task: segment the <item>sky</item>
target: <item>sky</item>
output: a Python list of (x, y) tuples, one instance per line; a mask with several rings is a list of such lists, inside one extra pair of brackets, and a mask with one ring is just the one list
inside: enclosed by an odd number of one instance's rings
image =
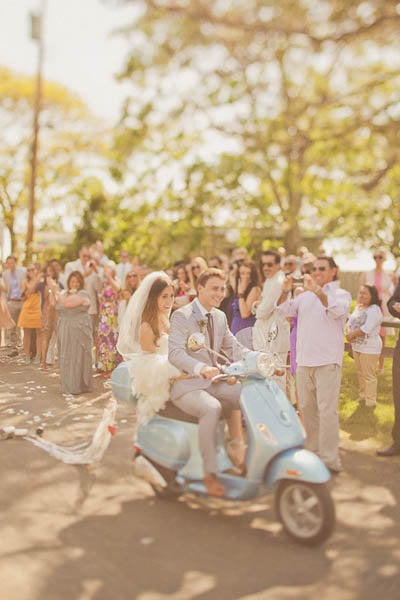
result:
[[(116, 121), (119, 115), (119, 109), (123, 96), (123, 87), (114, 80), (114, 74), (122, 67), (127, 48), (126, 41), (120, 36), (112, 35), (113, 30), (126, 22), (133, 9), (132, 5), (117, 7), (117, 3), (95, 0), (45, 0), (44, 39), (45, 52), (43, 68), (43, 78), (63, 84), (83, 99), (94, 114), (110, 122)], [(33, 75), (37, 68), (37, 43), (30, 39), (30, 13), (39, 12), (43, 0), (0, 0), (0, 64), (22, 74)]]

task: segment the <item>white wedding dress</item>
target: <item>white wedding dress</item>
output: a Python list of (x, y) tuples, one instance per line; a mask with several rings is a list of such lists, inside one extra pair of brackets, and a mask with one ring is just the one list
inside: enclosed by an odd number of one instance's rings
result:
[(146, 422), (160, 410), (165, 407), (166, 402), (169, 398), (169, 394), (171, 379), (178, 377), (180, 373), (168, 360), (168, 336), (166, 333), (161, 335), (156, 352), (138, 352), (128, 361), (128, 368), (132, 383), (132, 394), (137, 397), (137, 403), (136, 412), (138, 425)]
[(179, 371), (168, 362), (168, 333), (163, 333), (157, 341), (155, 352), (146, 352), (142, 350), (140, 343), (140, 334), (143, 312), (149, 297), (152, 287), (156, 281), (160, 279), (165, 281), (167, 285), (173, 286), (166, 272), (159, 271), (148, 274), (143, 280), (129, 301), (121, 323), (117, 347), (119, 352), (127, 363), (131, 378), (133, 395), (137, 397), (137, 418), (138, 424), (144, 423), (165, 406), (169, 398), (170, 380), (180, 375)]

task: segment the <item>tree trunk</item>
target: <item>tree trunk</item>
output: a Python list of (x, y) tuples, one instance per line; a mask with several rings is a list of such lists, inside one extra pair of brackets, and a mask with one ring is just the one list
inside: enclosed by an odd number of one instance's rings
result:
[(297, 249), (302, 245), (302, 238), (299, 226), (297, 222), (292, 222), (294, 223), (289, 224), (283, 238), (283, 243), (286, 250), (287, 254), (296, 254)]

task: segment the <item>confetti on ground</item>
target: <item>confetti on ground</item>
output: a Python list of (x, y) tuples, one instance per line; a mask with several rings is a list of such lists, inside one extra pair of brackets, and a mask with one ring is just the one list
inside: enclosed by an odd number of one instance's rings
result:
[(154, 543), (154, 538), (149, 537), (145, 537), (141, 539), (140, 542), (143, 545), (149, 545), (153, 543)]

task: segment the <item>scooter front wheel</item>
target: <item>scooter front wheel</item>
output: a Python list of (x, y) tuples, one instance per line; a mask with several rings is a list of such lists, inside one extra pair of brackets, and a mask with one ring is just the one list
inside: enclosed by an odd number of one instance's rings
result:
[(335, 510), (332, 498), (326, 484), (314, 484), (306, 482), (283, 480), (278, 485), (275, 503), (278, 516), (289, 536), (301, 543), (307, 545), (316, 545), (326, 540), (332, 532), (335, 522)]

